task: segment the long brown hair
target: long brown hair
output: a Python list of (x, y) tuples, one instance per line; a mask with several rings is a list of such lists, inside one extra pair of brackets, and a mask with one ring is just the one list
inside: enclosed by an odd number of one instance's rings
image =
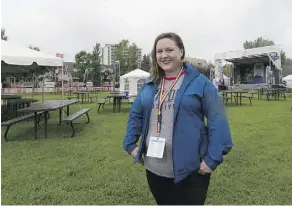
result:
[(159, 40), (167, 38), (175, 42), (178, 47), (182, 50), (183, 50), (183, 54), (181, 60), (183, 60), (185, 56), (185, 50), (184, 45), (181, 38), (177, 34), (173, 33), (161, 33), (156, 39), (154, 43), (154, 44), (151, 55), (151, 64), (150, 73), (153, 81), (158, 82), (163, 78), (164, 74), (164, 72), (162, 68), (158, 65), (156, 57), (156, 47)]

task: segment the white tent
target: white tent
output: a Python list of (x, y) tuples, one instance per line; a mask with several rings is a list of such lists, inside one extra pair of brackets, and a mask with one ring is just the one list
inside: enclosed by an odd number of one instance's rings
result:
[(133, 95), (137, 95), (141, 88), (141, 87), (146, 79), (150, 77), (150, 73), (147, 72), (140, 69), (136, 69), (120, 77), (120, 91), (129, 92), (129, 96)]
[(1, 73), (7, 74), (11, 74), (16, 75), (14, 74), (36, 73), (42, 71), (46, 67), (52, 67), (63, 66), (63, 59), (50, 55), (44, 53), (44, 52), (32, 50), (32, 49), (13, 44), (7, 41), (1, 40)]
[[(4, 75), (21, 76), (32, 75), (34, 80), (34, 74), (40, 74), (46, 71), (47, 67), (62, 67), (62, 75), (63, 73), (63, 61), (61, 58), (46, 54), (46, 53), (38, 51), (28, 48), (19, 46), (7, 41), (1, 40), (1, 74)], [(62, 92), (63, 90), (63, 79), (62, 81)], [(63, 91), (62, 93), (62, 100), (63, 98)], [(43, 89), (44, 87), (44, 81), (43, 83)], [(33, 94), (34, 92), (34, 86), (33, 88)], [(44, 96), (42, 99), (44, 100)]]
[(292, 88), (292, 75), (289, 75), (283, 78), (283, 82), (285, 82), (287, 88)]

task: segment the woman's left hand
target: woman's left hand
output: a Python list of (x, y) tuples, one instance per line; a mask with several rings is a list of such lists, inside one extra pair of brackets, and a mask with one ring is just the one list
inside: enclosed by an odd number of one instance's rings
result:
[(205, 175), (212, 172), (213, 170), (210, 168), (208, 166), (203, 160), (200, 165), (200, 169), (199, 172), (201, 175)]

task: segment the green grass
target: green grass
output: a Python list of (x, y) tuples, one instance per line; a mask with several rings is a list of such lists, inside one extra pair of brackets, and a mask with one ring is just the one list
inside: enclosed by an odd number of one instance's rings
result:
[[(122, 144), (130, 105), (123, 103), (121, 113), (112, 113), (112, 105), (107, 103), (101, 114), (96, 114), (96, 104), (81, 105), (81, 107), (92, 107), (90, 114), (91, 120), (90, 124), (85, 124), (86, 118), (79, 118), (75, 138), (70, 138), (71, 130), (68, 125), (52, 125), (57, 122), (58, 112), (53, 112), (49, 121), (49, 128), (48, 138), (44, 139), (43, 125), (39, 130), (40, 139), (33, 141), (33, 122), (26, 122), (12, 126), (9, 134), (10, 138), (17, 137), (19, 141), (3, 142), (3, 128), (2, 131), (2, 204), (132, 204), (155, 204), (146, 182), (144, 168), (138, 164), (132, 165), (132, 159), (123, 151)], [(292, 103), (291, 99), (268, 102), (264, 100), (254, 101), (252, 106), (248, 106), (248, 100), (243, 100), (247, 105), (240, 107), (230, 106), (226, 108), (234, 142), (234, 147), (221, 166), (213, 173), (206, 202), (208, 204), (292, 204), (292, 198), (292, 167), (291, 163), (292, 157), (292, 113), (290, 109)], [(55, 95), (46, 95), (45, 99), (57, 99)], [(78, 110), (79, 106), (75, 104), (71, 111)]]

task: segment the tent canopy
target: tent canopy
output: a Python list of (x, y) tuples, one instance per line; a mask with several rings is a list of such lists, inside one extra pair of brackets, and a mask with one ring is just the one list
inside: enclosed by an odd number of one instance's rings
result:
[(150, 73), (144, 71), (140, 69), (136, 69), (120, 77), (120, 91), (125, 91), (129, 92), (129, 95), (137, 95), (139, 92), (145, 80), (146, 79), (150, 77)]
[(147, 72), (140, 69), (136, 69), (126, 74), (121, 76), (121, 78), (124, 78), (122, 79), (127, 78), (146, 78), (150, 77), (150, 73)]
[(215, 54), (215, 63), (217, 59), (218, 60), (224, 60), (230, 62), (234, 64), (244, 64), (251, 63), (253, 64), (258, 62), (262, 62), (269, 63), (269, 60), (273, 62), (277, 69), (281, 70), (280, 51), (281, 53), (280, 46), (278, 45), (274, 45), (272, 46), (268, 46), (249, 49), (227, 52), (219, 53)]
[(289, 75), (285, 77), (284, 76), (283, 80), (288, 81), (292, 81), (292, 75)]
[(22, 74), (27, 73), (38, 72), (44, 69), (44, 67), (57, 67), (63, 65), (62, 59), (51, 55), (48, 55), (43, 52), (33, 50), (29, 48), (19, 46), (6, 41), (2, 40), (1, 44), (1, 73), (8, 74)]

